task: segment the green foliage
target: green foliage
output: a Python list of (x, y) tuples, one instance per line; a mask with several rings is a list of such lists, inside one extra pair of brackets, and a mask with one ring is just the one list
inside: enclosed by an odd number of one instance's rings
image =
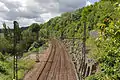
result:
[(35, 63), (33, 60), (27, 59), (25, 60), (19, 60), (18, 71), (18, 79), (23, 79), (25, 72), (26, 71), (30, 70), (33, 66)]
[(36, 39), (35, 34), (33, 34), (30, 30), (26, 30), (22, 32), (22, 38), (23, 38), (21, 42), (19, 42), (23, 44), (24, 45), (20, 45), (23, 46), (24, 50), (28, 50), (31, 45)]
[(5, 39), (10, 40), (8, 41), (12, 41), (12, 36), (13, 38), (12, 33), (9, 27), (5, 25), (7, 24), (5, 23), (3, 23), (3, 29), (4, 27), (3, 31)]
[(8, 61), (8, 59), (10, 56), (8, 54), (4, 55), (1, 53), (0, 54), (0, 74), (7, 75), (9, 75), (11, 72), (11, 66), (12, 68), (11, 63), (11, 62)]
[[(0, 43), (1, 41), (0, 46), (0, 52), (3, 52), (3, 50), (8, 53), (13, 53), (13, 48), (14, 40), (17, 44), (16, 45), (16, 51), (21, 53), (27, 51), (31, 45), (34, 41), (38, 40), (40, 27), (39, 24), (35, 23), (32, 24), (29, 29), (25, 30), (26, 31), (21, 31), (21, 28), (20, 30), (19, 25), (17, 21), (12, 22), (14, 23), (14, 26), (15, 30), (10, 30), (10, 28), (5, 25), (7, 24), (3, 23), (4, 30), (3, 28), (4, 36), (5, 37), (0, 37)], [(15, 37), (15, 41), (14, 39)]]
[(3, 52), (3, 50), (7, 52), (11, 52), (12, 48), (12, 45), (8, 40), (3, 37), (4, 38), (0, 38), (0, 52)]
[(116, 2), (120, 0), (100, 0), (103, 1), (107, 1)]
[(40, 38), (47, 38), (47, 30), (45, 29), (41, 29), (39, 32)]
[(17, 43), (19, 43), (19, 41), (20, 41), (22, 37), (21, 32), (21, 28), (20, 30), (19, 25), (17, 21), (12, 22), (14, 23), (14, 32), (13, 32), (14, 34), (14, 38)]
[(32, 26), (31, 24), (29, 30), (30, 28), (32, 32), (38, 32), (40, 29), (40, 25), (36, 23), (33, 23)]
[[(63, 13), (61, 16), (50, 19), (49, 21), (43, 24), (40, 24), (34, 23), (28, 27), (30, 28), (22, 32), (21, 31), (19, 28), (19, 26), (17, 22), (16, 25), (16, 33), (22, 37), (21, 39), (17, 45), (17, 51), (20, 52), (29, 51), (27, 50), (31, 47), (34, 49), (36, 49), (33, 44), (35, 43), (35, 41), (41, 46), (46, 43), (46, 39), (53, 37), (60, 38), (73, 38), (74, 35), (74, 37), (82, 39), (84, 22), (86, 22), (87, 28), (87, 37), (89, 36), (89, 32), (92, 30), (98, 30), (98, 33), (100, 33), (100, 36), (95, 43), (94, 39), (88, 38), (88, 42), (87, 44), (92, 48), (90, 53), (100, 63), (100, 72), (94, 75), (87, 78), (89, 80), (119, 80), (120, 78), (120, 54), (120, 30), (120, 9), (118, 0), (102, 0), (99, 2), (97, 2), (93, 5), (92, 5), (75, 10), (77, 11)], [(4, 38), (0, 38), (0, 47), (0, 51), (2, 51), (4, 47), (6, 51), (7, 52), (11, 50), (12, 50), (12, 45), (13, 45), (12, 41), (13, 36), (12, 33), (6, 25), (5, 23), (3, 24), (4, 30)], [(23, 70), (20, 70), (19, 74), (22, 75), (21, 72), (23, 72)], [(2, 69), (6, 71), (6, 68), (2, 68)], [(11, 38), (10, 36), (11, 34)]]
[(40, 25), (36, 23), (33, 23), (30, 27), (29, 29), (33, 32), (36, 33), (36, 40), (38, 40), (39, 36)]
[[(112, 22), (108, 24), (108, 27), (106, 27), (103, 35), (101, 35), (97, 41), (97, 45), (100, 50), (103, 50), (101, 54), (101, 56), (99, 56), (98, 60), (100, 64), (102, 73), (110, 80), (119, 80), (120, 78), (120, 65), (119, 67), (120, 63), (120, 49), (119, 51), (120, 47), (120, 35), (119, 37), (120, 33), (120, 28), (119, 24), (120, 24), (118, 21), (116, 24), (112, 21)], [(101, 79), (105, 78), (101, 76), (100, 79)]]
[(8, 74), (7, 69), (5, 66), (2, 66), (5, 64), (0, 61), (0, 73), (2, 73), (6, 75)]
[[(12, 57), (11, 57), (8, 55), (2, 55), (2, 53), (0, 53), (0, 80), (12, 80), (13, 76), (13, 64), (12, 61), (13, 63)], [(22, 79), (24, 77), (25, 71), (26, 71), (30, 70), (33, 66), (34, 63), (36, 63), (32, 60), (28, 59), (22, 59), (18, 60), (19, 65), (18, 63), (18, 79)]]
[[(104, 20), (107, 19), (113, 20), (114, 18), (114, 20), (118, 18), (118, 16), (114, 16), (118, 14), (115, 9), (117, 7), (110, 1), (100, 1), (98, 4), (97, 2), (93, 5), (91, 5), (77, 10), (73, 12), (69, 12), (63, 13), (60, 17), (56, 17), (51, 19), (46, 23), (42, 24), (42, 27), (40, 28), (48, 30), (47, 31), (47, 35), (50, 37), (54, 36), (53, 35), (59, 38), (62, 37), (71, 37), (72, 33), (72, 30), (73, 32), (75, 28), (76, 29), (75, 27), (77, 27), (77, 29), (75, 35), (79, 35), (75, 37), (80, 37), (83, 30), (82, 27), (83, 29), (83, 22), (86, 22), (87, 24), (88, 30), (92, 30), (97, 28), (97, 24), (99, 23), (103, 23)], [(78, 33), (79, 32), (81, 33)]]

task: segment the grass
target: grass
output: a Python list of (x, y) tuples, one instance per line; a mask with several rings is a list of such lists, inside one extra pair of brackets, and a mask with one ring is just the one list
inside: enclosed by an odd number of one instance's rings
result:
[[(0, 80), (12, 80), (13, 77), (13, 58), (11, 56), (7, 57), (7, 59), (3, 60), (0, 59)], [(26, 59), (25, 61), (24, 59), (20, 59), (18, 60), (18, 79), (21, 80), (24, 76), (25, 73), (26, 73), (26, 71), (30, 70), (33, 66), (35, 64), (35, 61), (32, 60), (30, 59)], [(5, 57), (5, 56), (2, 56), (2, 57)], [(0, 57), (1, 58), (1, 57)]]
[(4, 36), (4, 34), (2, 33), (0, 33), (0, 37), (3, 38)]
[(94, 38), (89, 37), (91, 38), (87, 39), (86, 44), (86, 45), (89, 50), (87, 55), (88, 57), (97, 61), (102, 53), (104, 53), (97, 47), (96, 43), (96, 39)]
[(27, 71), (31, 69), (35, 63), (35, 61), (28, 59), (26, 60), (19, 60), (18, 64), (19, 62), (18, 69), (18, 78), (21, 79), (25, 76), (24, 75), (26, 72)]
[(89, 51), (88, 50), (88, 55), (87, 55), (89, 58), (97, 60), (99, 57), (103, 52), (98, 48), (96, 44), (97, 44), (96, 41), (96, 40), (99, 36), (99, 32), (101, 31), (95, 30), (94, 31), (98, 32), (98, 37), (95, 37), (92, 35), (88, 38), (86, 42), (86, 46), (88, 47)]
[(30, 55), (30, 54), (39, 53), (43, 52), (44, 49), (47, 49), (45, 48), (43, 46), (38, 48), (33, 48), (33, 50), (28, 52), (24, 53), (23, 58), (24, 58)]
[[(19, 80), (23, 78), (26, 71), (30, 70), (33, 66), (35, 63), (34, 61), (30, 60), (19, 60), (18, 63), (18, 78)], [(6, 70), (8, 74), (4, 74), (2, 71), (0, 74), (0, 80), (12, 80), (13, 76), (13, 69), (12, 65), (13, 67), (12, 62), (13, 61), (9, 62), (8, 62), (1, 66), (5, 67), (5, 71)], [(3, 62), (2, 61), (2, 63), (3, 63)]]
[[(42, 51), (46, 49), (47, 46), (48, 48), (48, 43), (47, 43), (45, 44), (41, 47), (37, 48), (34, 48), (33, 50), (26, 53), (24, 53), (22, 58), (18, 60), (18, 79), (21, 80), (23, 79), (25, 73), (31, 69), (35, 63), (35, 61), (31, 59), (27, 58), (26, 59), (24, 58), (30, 55), (30, 54), (34, 54), (40, 52), (38, 53), (44, 52)], [(0, 80), (12, 80), (13, 78), (13, 57), (7, 55), (5, 56), (1, 54), (0, 54)], [(2, 60), (3, 57), (7, 57), (6, 58), (3, 62)], [(5, 72), (3, 72), (6, 71), (7, 74), (5, 74)], [(1, 70), (3, 70), (2, 72)]]

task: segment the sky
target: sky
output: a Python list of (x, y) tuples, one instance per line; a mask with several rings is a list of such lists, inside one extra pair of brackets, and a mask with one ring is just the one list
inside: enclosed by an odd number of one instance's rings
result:
[(95, 2), (100, 1), (98, 0), (0, 0), (0, 28), (2, 28), (2, 24), (5, 22), (11, 29), (13, 26), (13, 22), (14, 20), (18, 21), (21, 27), (25, 27), (33, 23), (43, 23), (49, 20), (49, 19), (59, 15), (65, 12), (69, 12), (77, 9), (94, 3)]

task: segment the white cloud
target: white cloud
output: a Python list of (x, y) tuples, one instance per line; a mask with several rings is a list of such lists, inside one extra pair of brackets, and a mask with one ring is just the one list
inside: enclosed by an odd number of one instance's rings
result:
[(87, 0), (0, 0), (0, 29), (3, 22), (5, 22), (11, 27), (12, 27), (12, 23), (14, 23), (11, 21), (17, 20), (20, 24), (22, 26), (27, 26), (33, 23), (34, 22), (42, 23), (49, 20), (49, 19), (59, 15), (64, 12), (67, 12), (72, 11), (78, 8), (82, 7), (86, 5), (88, 5), (92, 2), (96, 0), (89, 0), (91, 1), (86, 3)]
[(9, 10), (5, 5), (4, 3), (0, 2), (0, 7), (3, 7), (1, 8), (0, 8), (0, 12), (8, 12)]
[[(19, 22), (20, 26), (26, 27), (25, 26), (29, 26), (31, 24), (36, 22), (34, 19), (27, 19), (27, 18), (19, 18), (18, 21)], [(29, 25), (28, 25), (29, 24)]]
[(86, 6), (88, 6), (92, 4), (90, 1), (86, 1)]
[(54, 16), (59, 16), (61, 14), (55, 14), (47, 13), (43, 13), (45, 14), (41, 14), (41, 16), (44, 20), (46, 22), (47, 21), (51, 18), (56, 17)]
[(0, 28), (2, 28), (2, 22), (1, 21), (3, 20), (0, 16)]
[(72, 11), (78, 8), (80, 8), (84, 6), (85, 6), (86, 2), (86, 0), (58, 0), (59, 6), (59, 11), (61, 12)]

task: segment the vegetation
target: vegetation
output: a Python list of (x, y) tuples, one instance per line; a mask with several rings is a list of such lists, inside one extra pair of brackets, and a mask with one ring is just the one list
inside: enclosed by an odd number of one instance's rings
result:
[[(50, 20), (42, 25), (42, 29), (47, 29), (49, 37), (55, 36), (58, 38), (69, 38), (73, 37), (73, 34), (75, 34), (75, 37), (80, 38), (82, 39), (83, 29), (83, 23), (86, 22), (87, 24), (87, 45), (92, 47), (89, 53), (91, 56), (91, 58), (94, 58), (99, 64), (99, 68), (100, 66), (99, 72), (85, 79), (92, 80), (119, 80), (120, 78), (120, 57), (119, 47), (120, 47), (119, 42), (120, 44), (119, 40), (120, 36), (119, 35), (120, 28), (120, 24), (119, 20), (120, 12), (119, 2), (114, 0), (115, 1), (107, 0), (101, 0), (101, 1), (94, 4), (77, 10), (72, 12), (68, 12), (63, 14), (59, 17), (56, 17)], [(93, 30), (94, 30), (98, 32), (99, 34), (97, 38), (92, 39), (89, 33), (92, 31)]]
[[(20, 54), (24, 52), (29, 52), (27, 51), (31, 50), (35, 48), (38, 48), (44, 44), (46, 44), (48, 38), (55, 37), (59, 39), (68, 38), (72, 38), (73, 36), (82, 40), (83, 30), (83, 23), (86, 22), (87, 26), (87, 46), (92, 46), (90, 51), (89, 53), (91, 58), (94, 58), (99, 64), (99, 68), (100, 66), (99, 72), (85, 79), (90, 80), (119, 80), (120, 78), (120, 35), (120, 7), (119, 0), (102, 0), (99, 2), (97, 2), (93, 5), (87, 6), (72, 12), (63, 13), (62, 15), (51, 19), (47, 22), (43, 24), (40, 24), (40, 25), (36, 23), (31, 24), (28, 29), (23, 31), (20, 31), (21, 38), (18, 44), (17, 45), (17, 49)], [(8, 28), (4, 22), (3, 27), (4, 27), (3, 31), (4, 33), (4, 37), (3, 37), (0, 36), (0, 46), (0, 56), (0, 74), (1, 72), (3, 76), (6, 75), (10, 74), (8, 70), (7, 72), (8, 66), (4, 67), (3, 64), (4, 59), (6, 61), (5, 64), (6, 65), (11, 65), (11, 63), (7, 61), (6, 57), (5, 59), (2, 57), (6, 55), (3, 53), (7, 53), (12, 54), (13, 46), (13, 32)], [(90, 36), (90, 32), (93, 31), (93, 30), (97, 32), (98, 32), (99, 35), (98, 36), (94, 38)], [(23, 64), (25, 63), (21, 61), (19, 61)], [(37, 46), (35, 46), (36, 44), (34, 43), (38, 43)]]
[[(0, 80), (12, 80), (13, 76), (13, 60), (11, 56), (7, 54), (3, 55), (4, 54), (0, 53)], [(30, 70), (35, 62), (32, 60), (28, 59), (24, 60), (25, 59), (22, 59), (18, 60), (19, 65), (18, 63), (18, 79), (22, 79), (24, 75), (26, 72), (26, 71)]]
[[(35, 61), (28, 58), (26, 58), (29, 54), (30, 56), (30, 52), (32, 53), (31, 51), (40, 51), (38, 50), (42, 51), (42, 47), (41, 47), (44, 43), (45, 45), (45, 41), (44, 39), (40, 39), (39, 41), (38, 37), (40, 28), (39, 24), (35, 23), (32, 24), (29, 28), (30, 29), (24, 30), (23, 31), (19, 28), (19, 24), (15, 21), (14, 20), (15, 27), (16, 25), (15, 30), (10, 29), (7, 25), (7, 28), (5, 23), (3, 23), (3, 25), (4, 29), (2, 30), (3, 34), (1, 35), (0, 36), (0, 80), (12, 80), (13, 78), (13, 59), (12, 57), (14, 53), (14, 42), (18, 43), (16, 45), (15, 51), (17, 52), (18, 56), (21, 59), (18, 59), (18, 79), (22, 79), (23, 78), (25, 73), (30, 69), (31, 69), (35, 62)], [(16, 37), (15, 41), (14, 38), (14, 37)], [(30, 49), (31, 47), (31, 50)]]

